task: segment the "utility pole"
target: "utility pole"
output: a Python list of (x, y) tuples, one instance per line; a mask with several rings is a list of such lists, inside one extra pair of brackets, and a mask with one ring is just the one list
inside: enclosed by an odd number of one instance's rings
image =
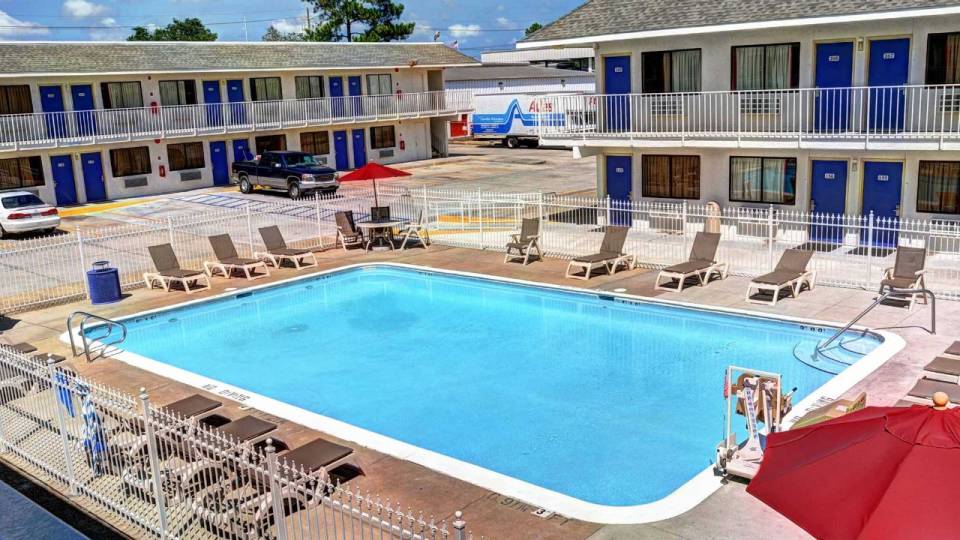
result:
[(311, 28), (311, 14), (309, 6), (308, 6), (304, 9), (306, 9), (306, 29), (309, 31)]
[(242, 18), (242, 28), (244, 37), (244, 41), (249, 41), (248, 36), (246, 20), (245, 15)]

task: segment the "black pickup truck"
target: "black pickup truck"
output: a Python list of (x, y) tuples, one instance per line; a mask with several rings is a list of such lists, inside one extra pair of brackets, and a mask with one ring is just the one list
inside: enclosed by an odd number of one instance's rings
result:
[(322, 165), (309, 153), (290, 151), (270, 151), (262, 154), (258, 160), (233, 162), (232, 174), (242, 193), (251, 193), (256, 186), (285, 190), (291, 198), (298, 198), (309, 192), (320, 191), (326, 194), (333, 194), (339, 187), (336, 170)]

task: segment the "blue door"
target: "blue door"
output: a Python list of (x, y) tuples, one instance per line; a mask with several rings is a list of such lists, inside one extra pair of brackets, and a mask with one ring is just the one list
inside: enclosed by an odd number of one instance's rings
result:
[(871, 88), (868, 97), (870, 103), (868, 113), (870, 131), (893, 132), (902, 130), (904, 118), (905, 96), (903, 87), (908, 81), (910, 39), (905, 38), (898, 39), (876, 40), (870, 42), (870, 55), (868, 73), (868, 84)]
[(853, 42), (839, 42), (818, 44), (816, 48), (816, 87), (817, 87), (814, 124), (817, 131), (824, 132), (845, 132), (849, 126), (850, 105), (853, 68)]
[(42, 112), (46, 113), (45, 117), (47, 136), (54, 139), (66, 136), (66, 123), (64, 103), (62, 89), (60, 86), (40, 86), (39, 88)]
[(330, 94), (332, 102), (332, 114), (335, 116), (345, 116), (343, 81), (342, 77), (336, 76), (334, 77), (329, 77)]
[(57, 206), (65, 206), (78, 203), (75, 179), (73, 168), (72, 160), (70, 155), (62, 155), (58, 156), (51, 156), (50, 160), (55, 191)]
[(94, 112), (94, 103), (92, 89), (91, 85), (71, 85), (71, 93), (73, 108), (75, 112), (76, 131), (79, 136), (90, 136), (96, 133), (96, 126)]
[(352, 130), (354, 168), (358, 168), (364, 166), (367, 162), (366, 153), (365, 130), (361, 128)]
[(97, 152), (81, 154), (82, 171), (86, 197), (86, 202), (95, 202), (107, 200), (103, 171), (101, 154)]
[(362, 101), (360, 97), (362, 94), (362, 85), (360, 76), (350, 76), (348, 79), (348, 88), (349, 96), (353, 97), (350, 101), (351, 105), (351, 111), (352, 115), (357, 116), (362, 115), (363, 113)]
[(845, 212), (846, 189), (848, 164), (846, 161), (826, 161), (814, 160), (812, 168), (811, 208), (812, 216), (810, 234), (810, 241), (837, 244), (843, 243), (843, 235), (842, 216)]
[[(895, 248), (898, 243), (899, 211), (901, 197), (903, 164), (899, 162), (868, 162), (864, 163), (863, 208), (863, 215), (869, 215), (872, 211), (875, 225), (873, 229), (872, 245), (882, 247)], [(861, 241), (867, 244), (868, 232), (865, 227), (861, 235)]]
[(611, 200), (611, 209), (610, 224), (629, 226), (632, 222), (632, 215), (627, 206), (631, 199), (632, 185), (632, 158), (628, 156), (606, 156), (605, 168), (607, 193)]
[(210, 153), (214, 185), (228, 185), (230, 180), (226, 142), (224, 141), (210, 141)]
[(631, 92), (631, 73), (629, 56), (609, 56), (604, 58), (604, 93), (609, 95), (604, 99), (605, 116), (605, 129), (609, 131), (618, 132), (628, 131), (631, 124), (631, 114), (628, 94)]
[(348, 170), (349, 168), (347, 133), (346, 131), (334, 131), (333, 135), (334, 141), (334, 147), (335, 165), (337, 170), (340, 171)]
[(227, 96), (228, 100), (231, 104), (229, 108), (230, 110), (230, 122), (233, 124), (242, 124), (246, 122), (246, 117), (243, 105), (244, 101), (243, 80), (226, 80), (227, 90)]
[(207, 123), (208, 126), (219, 126), (223, 125), (223, 117), (222, 98), (220, 85), (220, 81), (203, 81), (203, 92)]
[(251, 153), (249, 149), (249, 141), (246, 139), (240, 139), (232, 141), (234, 161), (243, 161), (252, 160), (254, 156)]

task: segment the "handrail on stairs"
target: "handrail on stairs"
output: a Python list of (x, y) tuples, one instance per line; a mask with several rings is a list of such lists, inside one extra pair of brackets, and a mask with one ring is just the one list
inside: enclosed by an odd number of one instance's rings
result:
[(870, 305), (822, 344), (817, 346), (816, 351), (818, 353), (825, 349), (864, 317), (876, 307), (889, 298), (917, 294), (921, 294), (931, 299), (931, 323), (930, 333), (936, 335), (936, 297), (934, 293), (928, 289), (923, 288), (917, 289), (899, 289), (889, 285), (883, 285), (880, 290), (880, 294), (871, 305)]
[[(83, 311), (76, 311), (67, 316), (67, 329), (72, 353), (74, 357), (79, 356), (80, 352), (75, 343), (75, 339), (73, 327), (73, 322), (76, 317), (82, 316), (79, 327), (79, 335), (82, 346), (82, 351), (86, 358), (87, 362), (92, 362), (90, 354), (90, 341), (86, 334), (86, 325), (88, 321), (93, 320), (102, 322), (107, 329), (107, 333), (98, 339), (102, 344), (104, 349), (107, 347), (117, 345), (125, 340), (127, 336), (127, 328), (123, 323)], [(119, 338), (112, 341), (108, 341), (117, 327), (122, 332)]]

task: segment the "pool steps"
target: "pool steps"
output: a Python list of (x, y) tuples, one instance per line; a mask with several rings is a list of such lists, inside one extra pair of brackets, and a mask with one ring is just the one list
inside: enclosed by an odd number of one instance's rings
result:
[(803, 342), (796, 345), (793, 352), (796, 359), (808, 366), (823, 372), (836, 375), (854, 363), (866, 354), (859, 342), (864, 341), (862, 336), (850, 338), (842, 338), (828, 349), (818, 350), (819, 343), (809, 342)]

